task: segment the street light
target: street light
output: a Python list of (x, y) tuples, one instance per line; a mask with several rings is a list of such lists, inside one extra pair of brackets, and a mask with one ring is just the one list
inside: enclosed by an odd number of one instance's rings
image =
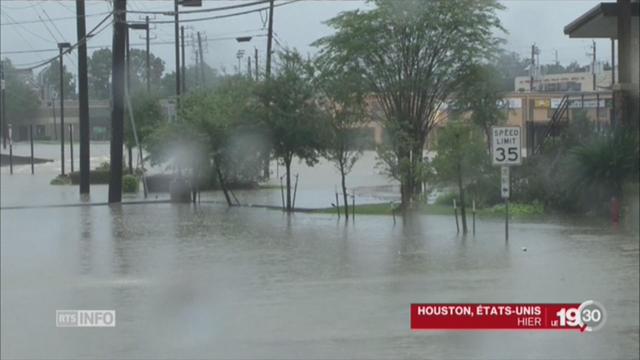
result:
[(238, 60), (238, 74), (242, 73), (241, 72), (241, 59), (243, 58), (245, 51), (243, 50), (238, 50), (236, 56)]
[(65, 168), (64, 145), (64, 86), (64, 72), (63, 59), (64, 49), (70, 49), (72, 45), (68, 42), (62, 42), (57, 44), (59, 49), (59, 54), (60, 58), (59, 60), (60, 90), (59, 89), (60, 97), (60, 113), (61, 111), (60, 120), (61, 148), (61, 175), (64, 176), (65, 174)]

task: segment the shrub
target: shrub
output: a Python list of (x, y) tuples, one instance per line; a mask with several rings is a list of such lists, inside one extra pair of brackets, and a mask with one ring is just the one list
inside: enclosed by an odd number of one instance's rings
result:
[(69, 176), (65, 176), (59, 175), (50, 181), (50, 185), (68, 185), (72, 184), (71, 180)]
[(130, 175), (124, 175), (122, 179), (122, 188), (124, 193), (133, 193), (138, 192), (139, 184), (138, 178), (136, 176)]

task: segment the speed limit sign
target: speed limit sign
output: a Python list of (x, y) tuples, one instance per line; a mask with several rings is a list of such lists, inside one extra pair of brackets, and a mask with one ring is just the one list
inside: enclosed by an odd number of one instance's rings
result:
[(508, 127), (492, 127), (492, 161), (493, 165), (503, 166), (516, 165), (520, 165), (522, 162), (521, 149), (521, 128), (516, 126), (510, 126)]

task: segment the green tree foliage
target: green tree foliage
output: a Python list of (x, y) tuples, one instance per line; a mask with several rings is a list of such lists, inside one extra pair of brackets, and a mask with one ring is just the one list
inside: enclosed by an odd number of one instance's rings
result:
[(283, 162), (286, 170), (286, 205), (287, 211), (292, 211), (291, 186), (291, 164), (294, 156), (310, 165), (316, 164), (323, 144), (323, 135), (327, 128), (323, 123), (324, 117), (316, 101), (316, 96), (313, 81), (313, 72), (308, 62), (304, 60), (298, 52), (286, 50), (278, 54), (278, 64), (277, 71), (273, 73), (271, 78), (262, 84), (257, 90), (259, 110), (263, 115), (263, 120), (269, 135), (274, 157)]
[[(46, 67), (39, 76), (42, 82), (42, 86), (45, 86), (55, 91), (59, 97), (60, 89), (60, 63), (58, 59), (56, 59), (47, 67)], [(72, 99), (76, 97), (75, 82), (72, 73), (67, 70), (67, 64), (63, 63), (64, 95), (65, 99)]]
[(327, 117), (328, 130), (325, 142), (324, 156), (334, 163), (341, 176), (341, 184), (346, 218), (349, 217), (346, 177), (351, 171), (357, 160), (361, 157), (365, 143), (362, 138), (357, 136), (356, 132), (364, 123), (367, 118), (365, 111), (365, 90), (364, 81), (357, 72), (351, 72), (344, 68), (334, 67), (329, 64), (317, 63), (318, 74), (316, 81), (319, 102)]
[(403, 1), (379, 0), (374, 2), (377, 7), (371, 11), (363, 12), (359, 10), (342, 13), (328, 22), (337, 32), (314, 43), (321, 47), (321, 58), (360, 73), (380, 105), (384, 115), (381, 122), (392, 140), (386, 155), (382, 154), (381, 158), (392, 160), (387, 162), (391, 172), (398, 172), (401, 184), (402, 207), (406, 208), (421, 191), (420, 170), (423, 166), (423, 150), (427, 136), (436, 123), (440, 106), (460, 87), (461, 77), (468, 66), (481, 62), (494, 55), (500, 41), (493, 36), (495, 29), (502, 29), (497, 13), (502, 7), (497, 1), (491, 0), (426, 1), (412, 0)]
[(259, 175), (260, 153), (264, 151), (264, 131), (261, 127), (253, 110), (255, 106), (255, 100), (254, 91), (255, 83), (244, 78), (238, 77), (229, 77), (221, 83), (217, 89), (212, 91), (198, 91), (191, 93), (183, 99), (180, 115), (180, 119), (204, 135), (206, 139), (207, 153), (212, 161), (215, 173), (229, 205), (233, 204), (228, 193), (226, 184), (230, 181), (246, 181), (256, 179)]
[(9, 59), (5, 58), (3, 61), (3, 65), (5, 80), (5, 91), (6, 121), (3, 125), (3, 131), (6, 131), (7, 124), (29, 124), (37, 114), (40, 104), (39, 96), (31, 83), (33, 79), (26, 78), (15, 69)]
[(471, 122), (481, 129), (484, 133), (488, 150), (490, 147), (491, 131), (491, 127), (500, 124), (506, 120), (506, 112), (500, 104), (504, 94), (500, 87), (500, 71), (491, 65), (474, 65), (469, 67), (463, 79), (463, 85), (457, 95), (455, 101), (455, 108), (469, 113)]
[(88, 61), (88, 76), (89, 94), (90, 98), (99, 99), (106, 99), (110, 98), (110, 79), (112, 67), (112, 55), (111, 50), (107, 48), (105, 48), (94, 51)]
[[(148, 137), (161, 123), (165, 121), (165, 113), (160, 103), (160, 99), (156, 94), (147, 92), (143, 90), (137, 90), (131, 97), (132, 114), (135, 121), (137, 138), (141, 145), (144, 146)], [(129, 172), (133, 174), (133, 156), (132, 151), (136, 144), (134, 133), (131, 124), (131, 120), (127, 111), (124, 123), (124, 139), (128, 152), (128, 160)]]
[(503, 92), (518, 91), (521, 89), (514, 89), (515, 79), (518, 76), (522, 76), (529, 75), (528, 67), (529, 63), (529, 59), (522, 59), (517, 53), (513, 52), (501, 51), (497, 58), (492, 61), (496, 69), (499, 69), (499, 77), (500, 85), (499, 89)]
[(460, 205), (463, 229), (463, 233), (467, 233), (465, 188), (477, 179), (481, 178), (484, 171), (490, 169), (489, 162), (489, 157), (480, 132), (474, 126), (458, 121), (452, 121), (443, 128), (439, 134), (437, 144), (437, 155), (433, 161), (433, 166), (441, 182), (455, 184), (458, 188), (459, 203)]
[[(110, 96), (110, 82), (112, 66), (112, 52), (108, 47), (94, 51), (88, 61), (88, 66), (89, 86), (90, 96), (100, 99), (108, 99)], [(130, 89), (131, 93), (141, 89), (146, 89), (146, 51), (141, 49), (132, 49), (130, 51)], [(163, 60), (151, 53), (150, 54), (150, 79), (151, 87), (155, 89), (159, 88), (161, 84), (161, 79), (165, 68)]]
[(570, 184), (570, 188), (593, 192), (601, 193), (606, 199), (612, 196), (622, 198), (624, 182), (631, 180), (637, 183), (638, 179), (639, 150), (637, 133), (620, 128), (604, 136), (598, 136), (583, 144), (571, 149), (569, 160), (573, 163), (573, 178)]

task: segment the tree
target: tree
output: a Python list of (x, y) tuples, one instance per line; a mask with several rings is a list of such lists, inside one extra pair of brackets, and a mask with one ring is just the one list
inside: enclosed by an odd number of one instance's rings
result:
[(604, 136), (595, 137), (588, 141), (571, 149), (569, 160), (573, 163), (572, 180), (569, 185), (570, 189), (596, 194), (604, 192), (603, 196), (608, 197), (614, 196), (622, 199), (623, 191), (623, 185), (627, 180), (638, 181), (638, 163), (640, 158), (637, 134), (619, 128)]
[[(89, 79), (89, 86), (91, 96), (101, 99), (107, 99), (110, 95), (109, 91), (110, 87), (111, 67), (111, 63), (112, 59), (111, 50), (107, 48), (103, 48), (95, 51), (89, 59), (88, 63)], [(130, 92), (133, 93), (140, 89), (146, 89), (146, 51), (139, 49), (130, 49), (130, 67), (129, 71), (130, 85)], [(164, 61), (150, 52), (150, 82), (153, 88), (160, 88), (162, 75), (164, 71)]]
[(26, 77), (22, 74), (14, 67), (9, 59), (5, 58), (2, 62), (5, 76), (5, 104), (6, 108), (5, 113), (6, 117), (5, 121), (2, 125), (2, 132), (6, 131), (8, 124), (24, 124), (32, 122), (39, 109), (40, 103), (39, 97), (31, 82), (30, 72)]
[[(130, 61), (130, 67), (129, 72), (131, 81), (130, 85), (131, 93), (139, 89), (146, 89), (146, 79), (147, 75), (146, 68), (146, 50), (132, 48), (129, 53)], [(149, 58), (150, 58), (149, 64), (150, 70), (150, 84), (154, 87), (159, 86), (164, 70), (165, 70), (164, 61), (150, 52)]]
[(382, 108), (383, 114), (382, 125), (392, 138), (389, 150), (392, 154), (382, 154), (382, 157), (393, 158), (399, 172), (401, 190), (402, 208), (408, 208), (415, 197), (420, 194), (422, 186), (419, 176), (423, 163), (423, 150), (428, 135), (437, 122), (440, 107), (459, 87), (462, 74), (468, 66), (485, 60), (494, 54), (500, 41), (493, 34), (495, 29), (502, 29), (496, 12), (503, 7), (494, 0), (425, 1), (413, 0), (402, 1), (376, 0), (377, 9), (365, 12), (359, 10), (345, 12), (330, 20), (328, 24), (337, 30), (335, 34), (320, 39), (314, 43), (321, 47), (321, 58), (359, 72)]
[(361, 78), (358, 73), (349, 71), (343, 68), (332, 68), (331, 64), (324, 64), (320, 62), (317, 65), (319, 72), (316, 82), (320, 103), (327, 117), (329, 128), (324, 155), (329, 160), (333, 162), (340, 173), (345, 217), (349, 217), (346, 177), (351, 171), (357, 160), (361, 157), (364, 143), (357, 137), (355, 132), (365, 121), (365, 110), (364, 93), (365, 87)]
[(282, 161), (286, 170), (286, 211), (292, 211), (291, 192), (291, 164), (294, 156), (311, 166), (317, 162), (322, 143), (322, 135), (326, 128), (322, 123), (323, 118), (320, 110), (315, 101), (315, 96), (312, 78), (313, 74), (308, 64), (297, 51), (286, 50), (278, 54), (279, 66), (277, 71), (259, 87), (257, 93), (259, 100), (259, 111), (264, 114), (263, 121), (269, 133), (274, 157)]
[[(131, 96), (132, 113), (135, 121), (136, 133), (140, 145), (144, 146), (149, 135), (164, 119), (164, 112), (160, 103), (159, 98), (156, 94), (148, 93), (144, 90), (139, 90)], [(124, 129), (125, 145), (128, 151), (128, 161), (129, 173), (133, 173), (133, 157), (132, 150), (136, 145), (135, 138), (132, 127), (129, 113), (127, 112)]]
[[(240, 77), (229, 77), (223, 81), (215, 91), (195, 91), (190, 93), (183, 99), (180, 114), (180, 120), (204, 136), (208, 158), (213, 161), (213, 168), (228, 205), (233, 205), (227, 187), (228, 180), (235, 180), (259, 177), (259, 155), (264, 143), (261, 139), (261, 130), (256, 120), (256, 114), (252, 111), (255, 107), (254, 82)], [(195, 168), (195, 175), (198, 175), (199, 168)]]
[(490, 65), (471, 65), (463, 79), (463, 84), (454, 101), (455, 108), (470, 113), (471, 122), (483, 130), (485, 137), (488, 151), (490, 151), (491, 127), (497, 125), (506, 119), (506, 114), (503, 108), (500, 104), (504, 94), (501, 90), (500, 77), (498, 69)]
[(112, 57), (111, 50), (107, 48), (105, 48), (94, 51), (88, 61), (89, 94), (91, 98), (102, 99), (108, 99), (110, 96), (110, 89), (111, 67)]
[[(55, 90), (59, 95), (60, 85), (60, 63), (58, 58), (57, 60), (52, 61), (50, 65), (41, 72), (40, 77), (43, 85)], [(73, 98), (76, 96), (75, 87), (75, 83), (72, 72), (67, 71), (67, 65), (63, 65), (63, 73), (64, 95), (66, 99)]]
[(452, 121), (443, 128), (439, 134), (437, 144), (437, 155), (432, 162), (439, 179), (444, 182), (454, 183), (458, 186), (459, 201), (464, 235), (468, 232), (466, 218), (465, 187), (472, 181), (479, 176), (483, 168), (487, 166), (489, 157), (478, 131), (472, 125), (457, 121)]

